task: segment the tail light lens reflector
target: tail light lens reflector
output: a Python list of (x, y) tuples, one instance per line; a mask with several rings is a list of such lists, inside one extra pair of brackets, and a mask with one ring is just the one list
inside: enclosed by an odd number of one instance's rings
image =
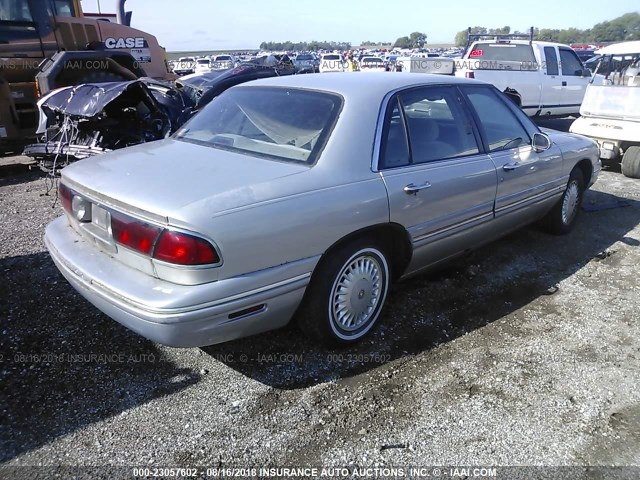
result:
[(220, 260), (216, 251), (210, 243), (203, 239), (183, 233), (166, 230), (164, 230), (160, 238), (154, 253), (154, 258), (163, 261), (174, 264), (185, 265), (201, 265), (218, 263)]
[(114, 240), (118, 243), (143, 254), (151, 256), (156, 242), (162, 231), (161, 228), (142, 222), (122, 214), (111, 212), (111, 224)]

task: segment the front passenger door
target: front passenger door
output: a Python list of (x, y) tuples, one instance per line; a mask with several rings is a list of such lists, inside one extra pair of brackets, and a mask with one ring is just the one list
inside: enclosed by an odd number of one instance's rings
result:
[(390, 221), (403, 225), (410, 234), (414, 253), (408, 272), (436, 263), (471, 246), (466, 232), (474, 227), (492, 220), (496, 186), (496, 171), (491, 159), (479, 149), (478, 134), (466, 110), (459, 90), (451, 86), (427, 86), (404, 91), (393, 97), (388, 105), (382, 135), (381, 151), (378, 166), (387, 189), (390, 207)]
[(532, 138), (535, 133), (539, 133), (538, 127), (530, 121), (528, 117), (492, 86), (471, 86), (465, 85), (462, 89), (476, 114), (486, 148), (497, 169), (498, 182), (495, 206), (495, 218), (508, 214), (513, 214), (515, 223), (526, 223), (537, 208), (544, 209), (542, 202), (560, 194), (566, 185), (567, 180), (563, 172), (563, 162), (560, 149), (554, 145), (544, 151), (536, 151), (532, 146)]

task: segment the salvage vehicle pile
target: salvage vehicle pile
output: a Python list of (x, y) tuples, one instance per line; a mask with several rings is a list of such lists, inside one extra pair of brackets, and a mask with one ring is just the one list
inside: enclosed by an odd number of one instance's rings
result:
[(42, 136), (42, 142), (29, 145), (25, 148), (24, 154), (37, 160), (42, 170), (55, 176), (57, 171), (72, 162), (109, 151), (165, 138), (174, 132), (203, 107), (223, 91), (234, 85), (252, 80), (293, 74), (295, 70), (289, 58), (285, 56), (272, 56), (261, 58), (224, 71), (217, 71), (179, 80), (174, 83), (145, 78), (130, 81), (86, 84), (59, 89), (46, 96), (38, 102), (41, 116), (37, 133)]

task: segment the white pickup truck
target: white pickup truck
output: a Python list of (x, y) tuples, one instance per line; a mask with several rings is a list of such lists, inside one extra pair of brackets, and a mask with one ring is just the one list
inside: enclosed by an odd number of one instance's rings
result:
[(566, 116), (578, 113), (590, 78), (590, 72), (583, 65), (574, 51), (567, 45), (529, 40), (515, 39), (510, 36), (499, 35), (489, 40), (471, 41), (462, 59), (456, 60), (456, 75), (469, 78), (475, 78), (492, 84), (512, 98), (528, 116)]

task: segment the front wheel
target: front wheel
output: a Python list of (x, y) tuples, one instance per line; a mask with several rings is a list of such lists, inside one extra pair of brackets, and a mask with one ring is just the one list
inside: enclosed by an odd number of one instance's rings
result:
[(389, 288), (390, 278), (390, 265), (383, 248), (371, 242), (357, 241), (341, 247), (322, 260), (314, 273), (297, 317), (298, 325), (307, 336), (330, 346), (347, 345), (359, 341), (371, 331), (381, 314)]
[(627, 149), (622, 159), (621, 166), (621, 170), (624, 176), (631, 178), (640, 178), (640, 147), (636, 146), (632, 146)]
[(548, 231), (555, 234), (565, 234), (570, 232), (578, 215), (584, 194), (584, 178), (582, 172), (577, 168), (572, 171), (566, 188), (561, 198), (543, 220), (543, 224)]

